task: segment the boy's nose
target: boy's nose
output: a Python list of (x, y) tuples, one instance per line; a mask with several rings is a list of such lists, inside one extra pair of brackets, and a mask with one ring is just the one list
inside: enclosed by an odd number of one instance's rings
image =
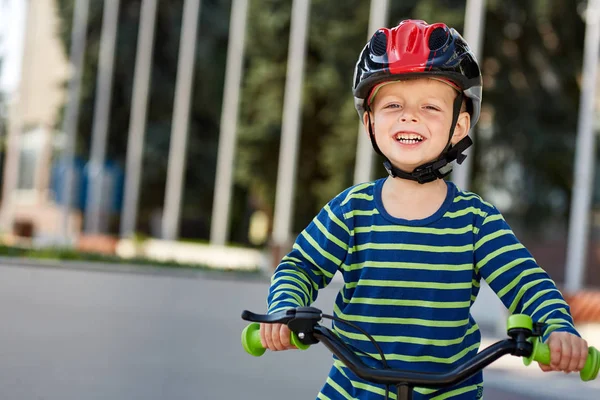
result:
[(413, 117), (409, 117), (403, 116), (400, 118), (401, 122), (406, 122), (408, 121), (413, 122), (417, 122), (417, 119)]
[(408, 112), (403, 112), (399, 117), (399, 121), (404, 123), (409, 122), (418, 122), (418, 120), (415, 115), (414, 113)]

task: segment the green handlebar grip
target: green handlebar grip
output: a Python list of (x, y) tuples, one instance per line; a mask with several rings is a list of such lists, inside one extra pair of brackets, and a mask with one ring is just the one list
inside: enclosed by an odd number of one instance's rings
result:
[[(600, 369), (600, 352), (595, 348), (590, 346), (588, 350), (588, 356), (584, 367), (580, 372), (581, 381), (588, 381), (596, 379), (597, 376)], [(551, 359), (549, 346), (546, 344), (538, 340), (533, 340), (533, 348), (532, 355), (527, 358), (523, 358), (524, 365), (529, 365), (532, 361), (536, 361), (546, 365), (550, 364)]]
[[(253, 356), (257, 357), (263, 355), (266, 350), (262, 345), (260, 338), (260, 324), (256, 323), (251, 323), (242, 331), (241, 338), (242, 345), (246, 352)], [(306, 350), (310, 345), (302, 343), (294, 333), (291, 333), (290, 342), (296, 347), (302, 350)]]

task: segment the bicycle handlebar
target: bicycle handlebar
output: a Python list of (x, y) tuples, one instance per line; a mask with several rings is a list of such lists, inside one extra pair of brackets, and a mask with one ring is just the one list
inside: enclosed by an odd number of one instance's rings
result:
[[(292, 332), (290, 340), (297, 348), (306, 349), (312, 344), (321, 342), (334, 354), (354, 373), (359, 377), (370, 382), (384, 384), (404, 384), (432, 388), (445, 387), (459, 382), (479, 371), (506, 354), (521, 356), (525, 365), (529, 365), (533, 360), (545, 364), (550, 364), (550, 351), (548, 345), (540, 341), (541, 332), (538, 325), (534, 326), (529, 315), (511, 315), (508, 320), (508, 334), (511, 338), (500, 341), (484, 349), (471, 359), (449, 372), (435, 374), (383, 368), (377, 369), (368, 366), (336, 335), (329, 329), (318, 324), (322, 315), (321, 311), (312, 307), (301, 307), (296, 309), (291, 309), (268, 315), (255, 314), (248, 311), (243, 312), (242, 319), (255, 322), (246, 327), (242, 333), (242, 345), (249, 354), (259, 356), (266, 352), (260, 341), (259, 326), (257, 322), (270, 323), (286, 323)], [(589, 347), (587, 360), (580, 374), (582, 381), (588, 381), (596, 378), (600, 369), (600, 352), (593, 347)]]

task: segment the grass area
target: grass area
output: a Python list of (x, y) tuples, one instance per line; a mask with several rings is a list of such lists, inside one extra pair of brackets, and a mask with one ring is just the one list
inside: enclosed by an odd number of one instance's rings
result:
[(258, 266), (253, 270), (239, 270), (216, 268), (201, 264), (180, 263), (175, 261), (160, 261), (142, 258), (136, 258), (126, 259), (116, 256), (93, 253), (80, 252), (70, 248), (45, 248), (41, 249), (15, 246), (0, 245), (0, 256), (31, 259), (70, 261), (92, 262), (118, 264), (137, 265), (149, 267), (198, 269), (208, 271), (233, 271), (244, 274), (256, 274), (260, 271)]

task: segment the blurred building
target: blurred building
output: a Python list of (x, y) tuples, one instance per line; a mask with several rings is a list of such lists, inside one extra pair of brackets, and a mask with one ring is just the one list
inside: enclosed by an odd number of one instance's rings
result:
[[(50, 190), (52, 156), (54, 151), (60, 147), (60, 135), (54, 134), (53, 130), (59, 119), (59, 113), (65, 99), (64, 84), (69, 75), (69, 66), (65, 52), (59, 37), (59, 23), (56, 0), (38, 0), (27, 2), (20, 79), (9, 105), (8, 139), (3, 171), (2, 201), (0, 207), (0, 229), (4, 232), (18, 233), (22, 236), (37, 236), (48, 237), (57, 236), (60, 232), (62, 213), (61, 208), (54, 203), (54, 196)], [(81, 218), (78, 212), (73, 212), (70, 217), (74, 231), (80, 230)]]

